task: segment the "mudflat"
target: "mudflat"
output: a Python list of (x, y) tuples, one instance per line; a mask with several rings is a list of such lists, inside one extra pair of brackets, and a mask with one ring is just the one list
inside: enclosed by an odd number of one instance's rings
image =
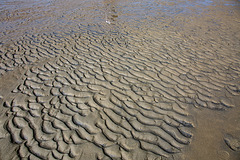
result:
[(190, 0), (183, 1), (127, 0), (88, 0), (84, 1), (72, 0), (21, 0), (5, 0), (0, 2), (0, 134), (0, 159), (4, 160), (19, 159), (64, 159), (93, 160), (98, 159), (151, 160), (155, 159), (168, 160), (239, 160), (240, 152), (240, 2), (236, 0), (206, 0), (202, 1)]

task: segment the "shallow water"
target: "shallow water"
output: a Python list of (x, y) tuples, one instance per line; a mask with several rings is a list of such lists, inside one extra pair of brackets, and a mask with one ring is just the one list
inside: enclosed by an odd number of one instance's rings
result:
[(199, 1), (195, 0), (181, 1), (169, 1), (143, 0), (139, 1), (91, 0), (82, 1), (72, 0), (65, 1), (43, 0), (24, 0), (20, 1), (6, 0), (0, 2), (0, 56), (0, 145), (0, 159), (17, 159), (21, 158), (38, 159), (191, 159), (226, 159), (237, 160), (240, 156), (240, 100), (240, 10), (239, 1), (229, 0)]

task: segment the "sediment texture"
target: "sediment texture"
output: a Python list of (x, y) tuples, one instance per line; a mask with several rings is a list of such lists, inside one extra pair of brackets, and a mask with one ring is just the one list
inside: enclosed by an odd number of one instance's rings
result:
[[(221, 71), (217, 65), (213, 65), (197, 61), (189, 61), (193, 58), (191, 52), (183, 52), (184, 48), (178, 48), (178, 51), (173, 51), (163, 44), (158, 46), (158, 39), (140, 42), (135, 39), (127, 41), (125, 37), (116, 35), (110, 40), (100, 36), (96, 37), (74, 35), (66, 39), (62, 40), (57, 37), (43, 35), (40, 42), (29, 37), (12, 46), (12, 51), (2, 52), (2, 65), (1, 69), (3, 76), (6, 71), (13, 70), (20, 65), (26, 65), (24, 74), (21, 81), (12, 92), (12, 96), (4, 102), (4, 106), (10, 109), (7, 112), (8, 118), (6, 128), (11, 135), (12, 142), (20, 145), (18, 152), (21, 158), (61, 159), (80, 158), (91, 155), (98, 159), (110, 158), (117, 159), (143, 159), (151, 157), (171, 157), (174, 153), (178, 153), (185, 145), (189, 144), (192, 136), (191, 129), (194, 125), (192, 120), (187, 111), (189, 105), (218, 109), (223, 109), (227, 107), (233, 107), (231, 100), (225, 97), (219, 98), (212, 93), (221, 92), (224, 88), (233, 96), (238, 94), (237, 86), (227, 79), (228, 73)], [(134, 48), (141, 45), (145, 46), (136, 53)], [(208, 57), (210, 53), (197, 56)], [(236, 68), (236, 79), (240, 68)], [(231, 63), (237, 63), (234, 58)], [(231, 71), (231, 78), (235, 75)], [(90, 149), (86, 149), (88, 145)]]
[(208, 43), (204, 40), (198, 43), (180, 32), (175, 32), (165, 29), (129, 30), (127, 27), (121, 31), (104, 33), (99, 32), (73, 33), (67, 35), (51, 34), (25, 35), (17, 41), (8, 42), (0, 48), (0, 78), (4, 79), (8, 74), (15, 73), (19, 75), (17, 80), (11, 82), (13, 88), (1, 93), (1, 103), (4, 107), (1, 117), (5, 117), (6, 121), (0, 121), (7, 134), (1, 134), (0, 138), (4, 138), (9, 133), (11, 137), (11, 142), (18, 145), (18, 157), (22, 159), (137, 159), (171, 159), (191, 142), (194, 119), (189, 113), (189, 107), (202, 107), (219, 110), (235, 107), (232, 98), (240, 94), (239, 76), (240, 72), (240, 58), (232, 46), (222, 45), (223, 51), (232, 47), (233, 52), (229, 54), (219, 53), (219, 45), (212, 41)]

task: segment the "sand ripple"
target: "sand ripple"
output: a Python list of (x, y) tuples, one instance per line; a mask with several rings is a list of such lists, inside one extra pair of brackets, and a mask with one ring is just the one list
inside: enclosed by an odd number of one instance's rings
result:
[[(225, 89), (233, 96), (239, 94), (236, 84), (226, 79), (228, 75), (220, 76), (227, 73), (222, 71), (216, 66), (196, 61), (190, 61), (192, 52), (174, 51), (161, 52), (162, 47), (154, 44), (158, 42), (145, 42), (148, 48), (141, 50), (137, 53), (133, 51), (134, 45), (129, 47), (118, 45), (118, 43), (123, 37), (116, 37), (116, 39), (105, 39), (101, 37), (93, 39), (89, 37), (74, 35), (63, 41), (51, 35), (52, 36), (42, 36), (41, 42), (35, 42), (28, 36), (16, 44), (11, 45), (11, 50), (2, 53), (1, 72), (3, 78), (6, 72), (13, 70), (17, 67), (25, 66), (25, 72), (20, 83), (13, 89), (10, 97), (6, 98), (4, 105), (7, 109), (8, 118), (6, 124), (6, 129), (10, 133), (12, 142), (19, 145), (18, 154), (20, 158), (41, 159), (83, 159), (87, 158), (96, 159), (141, 159), (158, 157), (167, 158), (180, 152), (182, 148), (190, 143), (192, 135), (191, 128), (194, 127), (194, 122), (188, 112), (189, 106), (204, 107), (215, 109), (223, 109), (235, 106), (229, 98), (220, 98), (213, 94)], [(133, 39), (131, 43), (139, 44)], [(235, 68), (237, 74), (240, 68)], [(209, 55), (200, 55), (204, 57)]]
[[(240, 96), (240, 79), (239, 38), (237, 33), (227, 34), (230, 29), (223, 23), (199, 17), (192, 19), (194, 26), (188, 23), (183, 15), (172, 13), (164, 12), (165, 19), (159, 20), (158, 12), (145, 15), (147, 20), (139, 19), (134, 22), (124, 22), (123, 18), (117, 21), (117, 12), (112, 10), (108, 8), (114, 15), (108, 15), (115, 24), (109, 24), (89, 26), (85, 26), (84, 30), (76, 30), (65, 33), (54, 33), (50, 31), (45, 34), (27, 34), (14, 41), (8, 41), (1, 43), (0, 52), (0, 141), (5, 139), (12, 144), (17, 152), (15, 159), (125, 159), (129, 160), (162, 159), (180, 159), (182, 152), (192, 141), (196, 120), (191, 111), (197, 108), (204, 108), (223, 111), (234, 107), (238, 107), (235, 100)], [(239, 140), (230, 134), (224, 138), (226, 144), (233, 150), (239, 151)], [(15, 12), (12, 17), (3, 21), (14, 21)], [(228, 157), (228, 152), (224, 151), (220, 153)], [(236, 25), (232, 25), (232, 31), (236, 30)], [(71, 12), (66, 19), (72, 17), (73, 13)], [(170, 9), (175, 5), (169, 2)], [(122, 13), (126, 18), (129, 13)], [(217, 25), (224, 32), (218, 31)], [(58, 30), (51, 25), (51, 29)], [(97, 14), (92, 16), (97, 19)], [(204, 23), (199, 25), (198, 21)]]

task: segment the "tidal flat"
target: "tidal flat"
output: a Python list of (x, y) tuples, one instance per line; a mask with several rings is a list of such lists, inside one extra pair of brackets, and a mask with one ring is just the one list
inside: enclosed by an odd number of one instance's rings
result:
[(116, 160), (120, 159), (128, 160), (239, 160), (240, 154), (240, 0), (178, 0), (174, 1), (166, 0), (142, 0), (138, 1), (130, 0), (57, 0), (2, 0), (0, 4), (0, 160), (37, 159)]

